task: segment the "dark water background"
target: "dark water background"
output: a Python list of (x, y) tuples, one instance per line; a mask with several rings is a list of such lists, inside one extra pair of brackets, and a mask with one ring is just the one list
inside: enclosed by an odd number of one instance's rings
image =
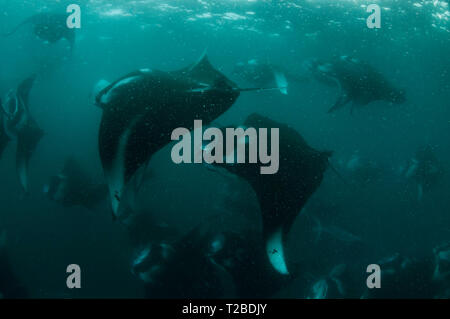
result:
[[(243, 94), (229, 111), (216, 121), (222, 124), (239, 123), (255, 111), (296, 128), (313, 147), (335, 151), (332, 161), (336, 167), (355, 152), (374, 161), (388, 171), (381, 180), (357, 189), (349, 189), (331, 172), (327, 172), (324, 181), (305, 209), (315, 211), (323, 223), (337, 225), (361, 237), (365, 244), (365, 255), (373, 263), (387, 254), (397, 252), (419, 256), (450, 237), (450, 189), (447, 175), (444, 185), (417, 202), (414, 192), (407, 192), (394, 172), (413, 156), (418, 147), (427, 144), (433, 145), (437, 156), (450, 172), (450, 36), (448, 7), (428, 1), (177, 1), (79, 1), (82, 11), (82, 28), (78, 31), (75, 52), (70, 58), (64, 41), (54, 45), (44, 44), (24, 29), (8, 39), (0, 38), (0, 96), (30, 74), (38, 72), (39, 76), (31, 93), (31, 111), (45, 134), (30, 164), (31, 196), (23, 200), (15, 174), (13, 147), (8, 148), (0, 162), (0, 228), (7, 229), (11, 260), (17, 273), (28, 286), (33, 297), (142, 297), (142, 284), (130, 274), (129, 265), (132, 252), (124, 228), (113, 222), (108, 209), (94, 213), (81, 208), (64, 209), (44, 198), (42, 188), (49, 176), (58, 172), (67, 156), (76, 155), (96, 178), (102, 179), (102, 172), (97, 149), (97, 134), (101, 111), (92, 104), (92, 88), (99, 79), (113, 80), (133, 70), (146, 67), (164, 70), (177, 69), (195, 61), (206, 48), (212, 63), (229, 76), (236, 62), (257, 58), (266, 59), (300, 73), (306, 58), (349, 55), (368, 61), (394, 83), (406, 90), (407, 102), (399, 106), (376, 102), (351, 114), (346, 110), (329, 115), (325, 112), (335, 101), (338, 91), (314, 81), (291, 86), (289, 96), (268, 92)], [(170, 160), (170, 148), (166, 147), (151, 160), (156, 176), (145, 185), (141, 195), (143, 208), (161, 216), (174, 227), (187, 230), (207, 215), (214, 214), (225, 196), (224, 179), (198, 166), (176, 167)], [(288, 254), (309, 269), (318, 264), (325, 271), (341, 260), (351, 263), (353, 257), (336, 251), (336, 245), (316, 247), (309, 231), (310, 221), (300, 215), (290, 233)], [(0, 30), (6, 31), (36, 12), (60, 9), (75, 1), (22, 1), (0, 0)], [(69, 291), (65, 285), (65, 267), (71, 263), (79, 263), (83, 272), (83, 290)], [(378, 3), (383, 7), (381, 30), (370, 30), (365, 25), (367, 14), (361, 4)], [(301, 287), (293, 287), (284, 296), (301, 297)]]

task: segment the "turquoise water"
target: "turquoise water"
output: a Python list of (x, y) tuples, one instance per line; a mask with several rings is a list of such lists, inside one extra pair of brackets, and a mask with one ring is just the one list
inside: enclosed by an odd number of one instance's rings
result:
[[(93, 210), (77, 206), (65, 207), (47, 198), (42, 190), (50, 177), (58, 174), (68, 156), (75, 157), (93, 180), (103, 183), (104, 177), (98, 149), (98, 132), (103, 110), (94, 105), (93, 87), (101, 79), (113, 81), (134, 70), (145, 68), (173, 71), (194, 63), (205, 51), (212, 65), (241, 87), (256, 86), (234, 72), (236, 64), (255, 60), (277, 66), (305, 79), (299, 82), (290, 81), (287, 96), (277, 91), (243, 92), (231, 108), (215, 120), (217, 126), (240, 124), (254, 111), (293, 128), (315, 149), (333, 151), (330, 163), (343, 179), (329, 169), (291, 228), (285, 248), (289, 264), (299, 271), (295, 278), (269, 294), (276, 297), (303, 298), (310, 296), (315, 282), (328, 276), (335, 266), (345, 264), (355, 280), (341, 279), (348, 288), (345, 294), (334, 293), (330, 287), (328, 297), (359, 297), (365, 293), (366, 267), (396, 253), (430, 264), (403, 272), (402, 282), (424, 277), (414, 288), (398, 285), (393, 296), (433, 297), (443, 292), (427, 292), (435, 268), (433, 248), (450, 240), (449, 190), (450, 130), (450, 5), (445, 1), (374, 0), (370, 1), (345, 0), (265, 1), (255, 0), (187, 1), (102, 1), (0, 1), (0, 33), (6, 33), (28, 17), (40, 12), (64, 12), (68, 4), (75, 3), (81, 7), (81, 28), (77, 29), (74, 50), (70, 51), (66, 39), (51, 44), (35, 37), (30, 26), (25, 26), (9, 37), (0, 37), (0, 95), (4, 102), (7, 92), (33, 73), (37, 76), (30, 94), (30, 111), (44, 134), (29, 163), (29, 195), (23, 196), (16, 174), (14, 144), (8, 145), (0, 160), (0, 231), (5, 229), (7, 258), (14, 272), (33, 298), (121, 297), (138, 298), (146, 296), (144, 283), (132, 273), (131, 266), (137, 248), (132, 238), (137, 231), (113, 220), (109, 200)], [(152, 215), (154, 225), (162, 225), (182, 236), (211, 216), (222, 215), (245, 238), (248, 226), (260, 230), (259, 206), (254, 192), (245, 181), (223, 176), (200, 165), (176, 165), (169, 159), (171, 146), (167, 145), (153, 156), (150, 163), (151, 176), (144, 181), (137, 198), (139, 213)], [(368, 63), (395, 86), (405, 91), (406, 101), (401, 104), (376, 101), (350, 112), (349, 107), (327, 114), (339, 95), (339, 89), (310, 78), (304, 63), (313, 59), (328, 59), (349, 56)], [(408, 178), (406, 172), (417, 151), (428, 144), (443, 169), (437, 184), (420, 192), (416, 180)], [(80, 265), (82, 272), (82, 289), (68, 289), (66, 267), (74, 263)], [(381, 29), (368, 29), (366, 7), (370, 2), (381, 6)], [(196, 254), (186, 254), (186, 273), (177, 273), (182, 279), (190, 274), (189, 267), (198, 267)], [(207, 272), (195, 282), (200, 285), (209, 283)], [(446, 277), (439, 284), (448, 289), (450, 278)], [(324, 228), (319, 237), (316, 230), (319, 224)], [(143, 236), (152, 230), (142, 227)], [(273, 278), (263, 278), (270, 286)], [(158, 291), (149, 294), (158, 297)], [(170, 282), (165, 287), (170, 292)]]

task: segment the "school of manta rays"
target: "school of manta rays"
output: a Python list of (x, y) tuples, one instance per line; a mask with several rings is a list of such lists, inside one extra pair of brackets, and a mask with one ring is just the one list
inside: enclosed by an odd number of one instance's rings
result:
[[(233, 75), (252, 83), (254, 87), (240, 87), (221, 72), (203, 54), (197, 61), (179, 70), (163, 71), (152, 69), (135, 70), (110, 82), (102, 79), (96, 87), (95, 104), (103, 111), (98, 132), (98, 151), (105, 179), (103, 183), (93, 181), (74, 158), (68, 158), (61, 173), (51, 177), (44, 190), (48, 198), (65, 206), (83, 206), (94, 211), (101, 200), (107, 200), (114, 220), (128, 228), (136, 246), (141, 248), (132, 265), (132, 272), (148, 284), (147, 297), (219, 297), (224, 295), (225, 287), (218, 293), (221, 280), (225, 275), (234, 279), (238, 297), (269, 297), (299, 273), (285, 255), (285, 244), (292, 225), (304, 206), (321, 184), (325, 172), (329, 167), (339, 175), (339, 171), (329, 165), (333, 150), (318, 150), (310, 146), (298, 132), (284, 123), (280, 123), (255, 112), (234, 127), (279, 128), (279, 171), (274, 174), (261, 175), (258, 164), (244, 163), (233, 165), (226, 163), (215, 163), (207, 167), (217, 173), (246, 181), (254, 191), (259, 205), (262, 229), (255, 232), (247, 232), (243, 238), (232, 231), (216, 232), (214, 225), (222, 223), (220, 218), (211, 218), (176, 240), (169, 240), (172, 235), (167, 227), (153, 224), (133, 211), (134, 202), (142, 182), (152, 176), (152, 168), (148, 164), (153, 155), (171, 142), (171, 132), (180, 126), (192, 130), (195, 120), (202, 120), (204, 125), (208, 125), (231, 108), (242, 94), (258, 94), (262, 91), (274, 91), (270, 94), (288, 95), (292, 85), (301, 85), (306, 81), (317, 81), (322, 84), (338, 87), (339, 93), (335, 103), (329, 107), (328, 112), (336, 112), (348, 107), (350, 112), (380, 100), (394, 105), (406, 102), (406, 92), (387, 80), (384, 76), (369, 64), (351, 56), (344, 55), (326, 60), (312, 59), (303, 63), (308, 74), (300, 76), (277, 66), (255, 60), (237, 64)], [(18, 183), (25, 195), (29, 192), (28, 170), (33, 168), (32, 155), (39, 150), (39, 143), (45, 136), (44, 130), (33, 117), (33, 103), (29, 98), (34, 82), (40, 79), (38, 74), (33, 74), (11, 89), (1, 101), (0, 124), (0, 156), (11, 144), (16, 150), (16, 170)], [(42, 13), (29, 18), (4, 36), (11, 36), (20, 29), (29, 27), (37, 37), (52, 44), (67, 40), (74, 55), (75, 30), (64, 27), (66, 16), (53, 13)], [(427, 185), (418, 180), (426, 174), (421, 168), (422, 162), (428, 163), (431, 151), (423, 150), (423, 160), (417, 159), (409, 174), (417, 177), (420, 196)], [(209, 276), (214, 284), (196, 287), (195, 276)], [(183, 282), (173, 273), (182, 272), (182, 268), (189, 269), (192, 282)], [(245, 280), (239, 280), (244, 267), (248, 267)], [(136, 236), (144, 231), (144, 238)]]

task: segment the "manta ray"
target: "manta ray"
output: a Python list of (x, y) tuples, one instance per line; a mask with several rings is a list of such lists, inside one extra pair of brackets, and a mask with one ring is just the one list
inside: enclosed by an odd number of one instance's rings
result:
[(409, 164), (405, 173), (405, 177), (414, 181), (417, 185), (417, 198), (420, 202), (425, 192), (429, 192), (441, 183), (445, 170), (442, 164), (438, 159), (433, 149), (430, 145), (427, 145), (419, 148), (416, 152), (415, 156), (411, 159)]
[[(231, 173), (236, 175), (249, 183), (256, 193), (262, 216), (263, 237), (265, 245), (265, 251), (273, 267), (281, 274), (289, 274), (284, 252), (284, 243), (287, 235), (296, 217), (300, 212), (310, 197), (320, 185), (325, 171), (329, 164), (328, 160), (333, 152), (327, 151), (319, 151), (309, 146), (298, 132), (284, 124), (276, 122), (258, 114), (254, 113), (245, 120), (244, 127), (251, 127), (257, 130), (261, 128), (279, 128), (279, 171), (275, 174), (260, 174), (259, 165), (250, 163), (240, 164), (214, 163), (214, 167), (224, 167)], [(268, 129), (268, 141), (271, 141), (270, 134)]]
[(107, 197), (108, 192), (106, 184), (98, 183), (94, 181), (75, 158), (70, 157), (65, 160), (63, 169), (58, 175), (52, 176), (44, 188), (44, 192), (49, 199), (58, 203), (59, 203), (65, 207), (80, 206), (93, 210), (98, 207), (100, 203), (104, 201)]
[(1, 113), (2, 122), (0, 132), (0, 154), (9, 142), (13, 140), (17, 141), (16, 156), (16, 169), (20, 183), (25, 193), (28, 193), (28, 167), (29, 161), (44, 133), (31, 115), (29, 109), (29, 94), (35, 80), (35, 76), (31, 76), (25, 80), (18, 86), (16, 90), (11, 90), (8, 94), (7, 98), (2, 106)]
[(337, 85), (340, 91), (338, 99), (328, 112), (330, 113), (342, 108), (351, 102), (351, 112), (356, 107), (362, 107), (372, 102), (382, 100), (397, 104), (404, 103), (406, 99), (404, 91), (394, 87), (383, 75), (367, 63), (361, 61), (357, 59), (346, 56), (342, 56), (338, 58), (328, 61), (313, 60), (305, 63), (307, 68), (318, 81), (330, 85)]
[[(260, 88), (241, 89), (212, 66), (205, 53), (199, 61), (189, 66), (176, 71), (168, 72), (146, 69), (138, 70), (122, 77), (100, 90), (96, 97), (96, 103), (103, 111), (98, 138), (99, 154), (109, 189), (113, 212), (113, 216), (126, 219), (125, 211), (133, 211), (125, 208), (133, 199), (142, 180), (142, 175), (152, 155), (171, 141), (171, 135), (173, 130), (179, 127), (193, 129), (194, 120), (199, 119), (205, 123), (209, 123), (221, 115), (231, 107), (239, 96), (241, 91), (264, 90)], [(122, 206), (122, 198), (128, 198)]]
[(67, 40), (70, 44), (71, 49), (73, 49), (75, 41), (75, 30), (67, 27), (67, 15), (58, 13), (46, 12), (36, 14), (28, 18), (18, 25), (11, 31), (8, 33), (4, 34), (4, 36), (9, 36), (13, 34), (21, 28), (26, 25), (31, 25), (33, 29), (33, 33), (38, 37), (43, 40), (53, 44), (59, 41), (63, 38)]
[(270, 265), (266, 257), (259, 230), (253, 229), (253, 225), (238, 218), (239, 222), (230, 222), (235, 216), (221, 214), (207, 217), (192, 229), (171, 239), (166, 236), (160, 239), (153, 240), (139, 247), (132, 263), (132, 272), (146, 283), (146, 298), (221, 298), (226, 297), (249, 298), (269, 298), (288, 284), (293, 281), (294, 276), (284, 276), (275, 271)]

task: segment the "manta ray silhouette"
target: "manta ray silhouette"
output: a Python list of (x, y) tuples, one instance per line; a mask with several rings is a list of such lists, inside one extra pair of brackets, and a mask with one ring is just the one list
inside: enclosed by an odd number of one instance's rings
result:
[(327, 61), (312, 60), (306, 63), (307, 68), (318, 81), (330, 85), (338, 85), (340, 92), (338, 99), (328, 112), (333, 112), (343, 107), (349, 103), (352, 103), (351, 110), (355, 107), (364, 106), (372, 102), (382, 100), (397, 104), (404, 103), (406, 99), (404, 91), (396, 88), (378, 71), (367, 63), (347, 56), (343, 56)]
[(28, 18), (14, 28), (13, 30), (3, 36), (9, 36), (13, 34), (21, 28), (26, 25), (32, 25), (33, 33), (38, 37), (43, 40), (53, 44), (59, 41), (64, 38), (70, 43), (71, 49), (73, 49), (75, 41), (75, 30), (67, 27), (67, 15), (58, 13), (46, 12), (42, 13), (36, 14)]
[[(260, 206), (262, 218), (263, 235), (266, 253), (273, 267), (281, 274), (289, 274), (284, 252), (284, 243), (287, 235), (295, 219), (309, 198), (320, 185), (325, 171), (329, 165), (328, 160), (333, 152), (327, 151), (318, 151), (309, 146), (299, 133), (287, 126), (255, 113), (249, 116), (244, 123), (244, 127), (261, 128), (279, 128), (279, 148), (280, 156), (279, 171), (275, 174), (260, 175), (259, 165), (249, 163), (239, 164), (215, 163), (216, 167), (222, 167), (245, 180), (251, 185), (257, 196)], [(270, 130), (268, 130), (268, 141), (271, 141)]]
[[(126, 220), (126, 212), (133, 211), (125, 208), (133, 199), (142, 180), (142, 176), (152, 155), (171, 141), (171, 134), (174, 129), (180, 127), (193, 129), (194, 120), (199, 119), (208, 124), (229, 109), (239, 96), (241, 91), (264, 90), (260, 88), (250, 89), (240, 89), (211, 65), (206, 55), (203, 55), (199, 61), (188, 67), (172, 72), (144, 69), (133, 72), (108, 85), (96, 95), (96, 104), (103, 109), (98, 139), (99, 153), (109, 189), (113, 212), (114, 216)], [(128, 199), (123, 203), (124, 198)]]
[(106, 184), (98, 183), (93, 180), (78, 161), (73, 157), (68, 157), (65, 161), (64, 166), (58, 175), (52, 176), (44, 188), (44, 192), (49, 199), (58, 203), (59, 203), (65, 207), (81, 206), (93, 211), (98, 208), (99, 204), (107, 199), (108, 192)]
[(33, 75), (22, 82), (15, 91), (11, 91), (1, 110), (2, 123), (0, 125), (0, 155), (10, 140), (17, 140), (16, 159), (16, 169), (20, 183), (25, 193), (28, 193), (28, 166), (30, 159), (34, 152), (40, 140), (44, 134), (43, 130), (39, 128), (36, 122), (29, 112), (29, 94), (35, 80), (35, 76)]

